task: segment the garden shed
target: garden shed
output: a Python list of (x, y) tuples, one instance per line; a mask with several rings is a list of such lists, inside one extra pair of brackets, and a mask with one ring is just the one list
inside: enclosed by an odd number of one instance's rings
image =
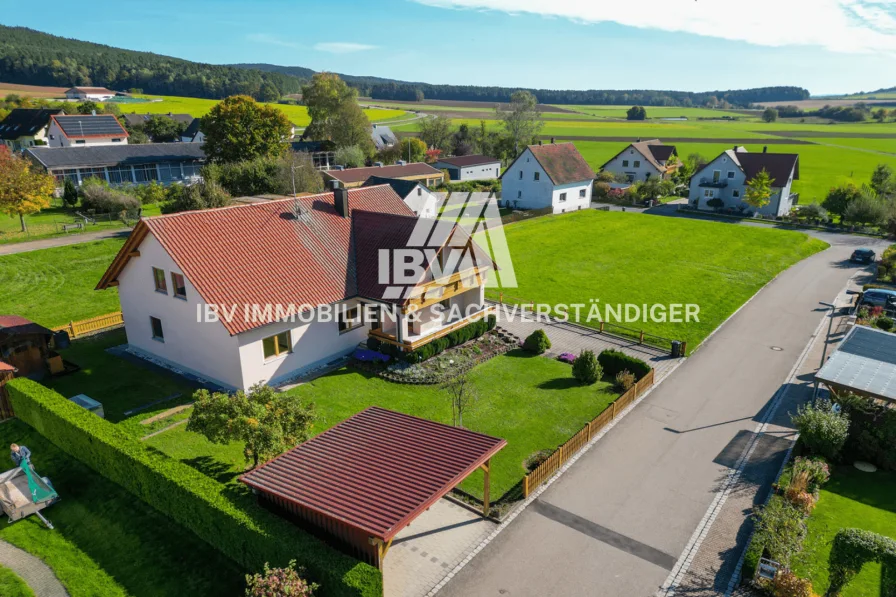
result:
[(481, 468), (485, 471), (484, 514), (488, 515), (490, 459), (506, 445), (506, 440), (376, 407), (369, 407), (317, 436), (242, 476), (241, 481), (252, 487), (262, 504), (335, 544), (362, 560), (382, 568), (384, 558), (396, 535), (474, 471)]
[(49, 344), (53, 336), (52, 331), (29, 320), (15, 315), (0, 315), (0, 359), (16, 369), (16, 376), (39, 379), (48, 373), (56, 373), (62, 371), (63, 365), (61, 357), (50, 350)]
[(875, 399), (896, 402), (896, 334), (864, 326), (854, 326), (816, 375), (816, 379), (827, 386), (835, 396), (841, 393), (850, 392)]

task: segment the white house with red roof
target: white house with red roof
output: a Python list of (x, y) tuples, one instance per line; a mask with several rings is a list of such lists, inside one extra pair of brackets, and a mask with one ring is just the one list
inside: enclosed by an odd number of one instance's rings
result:
[(87, 86), (75, 86), (65, 91), (65, 98), (71, 100), (79, 100), (104, 101), (116, 96), (116, 92), (103, 87)]
[(128, 133), (114, 115), (108, 114), (92, 114), (86, 115), (77, 114), (73, 115), (55, 115), (51, 117), (46, 137), (48, 146), (56, 148), (61, 147), (80, 147), (106, 145), (124, 145), (128, 143)]
[(502, 175), (502, 202), (507, 206), (520, 209), (540, 209), (552, 207), (555, 214), (590, 208), (594, 172), (578, 151), (573, 143), (552, 143), (548, 145), (529, 145)]
[[(387, 184), (222, 208), (141, 219), (99, 283), (96, 289), (118, 288), (130, 351), (229, 388), (247, 389), (257, 383), (281, 383), (347, 354), (370, 336), (408, 352), (491, 313), (484, 300), (484, 286), (493, 262), (458, 225), (417, 218)], [(424, 257), (409, 260), (395, 257), (411, 251)]]

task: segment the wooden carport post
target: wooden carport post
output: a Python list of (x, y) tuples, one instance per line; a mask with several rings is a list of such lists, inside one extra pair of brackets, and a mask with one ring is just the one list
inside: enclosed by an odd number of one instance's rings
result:
[(483, 507), (483, 516), (488, 518), (490, 507), (490, 458), (479, 468), (482, 468), (484, 472)]

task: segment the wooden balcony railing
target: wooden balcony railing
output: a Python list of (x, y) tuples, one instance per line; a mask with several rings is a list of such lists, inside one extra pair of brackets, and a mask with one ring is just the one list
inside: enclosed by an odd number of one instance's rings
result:
[(397, 339), (396, 335), (373, 329), (369, 330), (369, 336), (390, 344), (397, 346), (409, 351), (420, 347), (436, 339), (446, 335), (473, 322), (481, 319), (494, 312), (494, 307), (486, 306), (484, 309), (460, 320), (451, 323), (436, 330), (430, 334), (413, 339), (408, 339), (402, 342)]

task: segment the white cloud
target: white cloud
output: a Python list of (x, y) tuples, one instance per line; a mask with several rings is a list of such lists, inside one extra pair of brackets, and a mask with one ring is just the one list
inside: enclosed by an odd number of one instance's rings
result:
[(299, 43), (281, 39), (275, 36), (265, 33), (254, 33), (246, 35), (246, 39), (251, 42), (272, 45), (294, 49), (304, 49), (303, 45)]
[(453, 0), (413, 0), (419, 3), (444, 8), (469, 9), (487, 9), (509, 13), (525, 13), (562, 18), (589, 23), (611, 22), (633, 27), (695, 34), (775, 47), (797, 45), (819, 46), (835, 52), (848, 53), (884, 53), (896, 55), (896, 0), (751, 0), (747, 3), (728, 0), (630, 0), (623, 2), (612, 0)]
[(337, 54), (344, 54), (362, 51), (366, 51), (375, 49), (379, 46), (349, 42), (323, 42), (315, 44), (314, 49), (320, 51)]

